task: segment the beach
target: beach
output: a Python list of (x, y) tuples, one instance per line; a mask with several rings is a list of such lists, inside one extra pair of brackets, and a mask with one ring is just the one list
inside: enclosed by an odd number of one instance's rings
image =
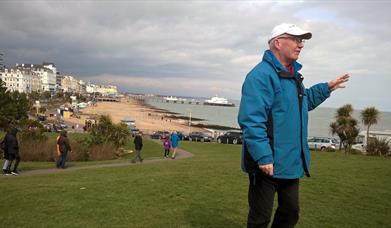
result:
[(98, 102), (93, 106), (89, 106), (79, 111), (80, 118), (72, 117), (64, 121), (70, 126), (74, 126), (78, 125), (81, 129), (84, 125), (86, 119), (96, 117), (100, 115), (109, 115), (114, 123), (120, 123), (121, 120), (128, 119), (135, 120), (136, 127), (145, 134), (151, 134), (152, 132), (160, 130), (165, 131), (180, 131), (187, 134), (192, 131), (205, 131), (205, 129), (194, 126), (188, 127), (188, 121), (177, 117), (168, 111), (151, 107), (147, 105), (143, 102), (132, 97), (124, 97), (118, 102)]

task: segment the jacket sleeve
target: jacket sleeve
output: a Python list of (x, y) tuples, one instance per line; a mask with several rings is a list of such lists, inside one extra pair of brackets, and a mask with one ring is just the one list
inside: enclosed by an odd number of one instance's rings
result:
[(267, 128), (268, 114), (274, 101), (274, 92), (272, 80), (270, 75), (262, 75), (261, 73), (252, 71), (246, 78), (242, 88), (242, 94), (238, 118), (238, 122), (243, 132), (244, 140), (250, 154), (259, 165), (269, 164), (273, 164), (273, 157), (272, 152), (267, 135)]
[(60, 146), (59, 141), (60, 137), (59, 135), (56, 139), (56, 149), (57, 155), (61, 155), (60, 148)]
[(310, 111), (314, 109), (323, 102), (330, 96), (331, 91), (329, 90), (328, 83), (319, 83), (307, 89), (305, 94), (306, 94), (308, 101), (308, 111)]
[(68, 151), (72, 151), (72, 149), (70, 145), (69, 140), (67, 137), (66, 140), (64, 140), (65, 145)]

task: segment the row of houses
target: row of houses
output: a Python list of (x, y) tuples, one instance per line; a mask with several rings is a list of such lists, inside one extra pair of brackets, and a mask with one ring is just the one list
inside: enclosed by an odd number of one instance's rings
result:
[(5, 68), (0, 71), (0, 79), (2, 80), (9, 91), (17, 91), (25, 93), (38, 92), (43, 92), (48, 91), (53, 93), (61, 91), (62, 92), (79, 93), (83, 94), (88, 93), (99, 93), (108, 96), (118, 95), (117, 87), (113, 85), (95, 85), (78, 79), (74, 76), (68, 75), (61, 75), (54, 63), (44, 63), (40, 64), (17, 64), (13, 67)]

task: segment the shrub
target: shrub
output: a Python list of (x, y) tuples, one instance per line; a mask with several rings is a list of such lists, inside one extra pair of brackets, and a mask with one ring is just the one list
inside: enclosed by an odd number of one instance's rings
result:
[(111, 143), (104, 143), (104, 144), (92, 146), (89, 150), (89, 158), (92, 160), (107, 160), (114, 159), (118, 157), (116, 147)]
[(370, 155), (380, 155), (378, 156), (384, 155), (388, 155), (388, 154), (390, 150), (389, 140), (388, 140), (384, 138), (379, 139), (377, 138), (372, 138), (374, 139), (370, 140), (367, 146), (367, 154)]
[(111, 118), (106, 115), (102, 115), (99, 119), (97, 124), (91, 129), (91, 137), (85, 142), (90, 146), (97, 145), (105, 143), (110, 143), (114, 145), (117, 149), (122, 146), (123, 146), (130, 136), (130, 132), (125, 124), (113, 124)]
[(38, 140), (30, 139), (26, 138), (26, 139), (20, 141), (19, 144), (19, 148), (22, 159), (26, 161), (54, 161), (55, 159), (55, 142), (52, 142), (48, 140)]
[[(72, 150), (72, 153), (67, 154), (70, 161), (78, 161), (101, 160), (107, 160), (117, 158), (118, 156), (116, 148), (112, 143), (104, 143), (97, 145), (89, 146), (84, 142), (85, 138), (81, 138), (75, 139), (70, 133), (68, 136)], [(57, 159), (56, 150), (56, 139), (48, 140), (47, 138), (40, 140), (28, 137), (32, 132), (24, 132), (24, 136), (20, 136), (20, 140), (19, 144), (20, 148), (20, 153), (23, 160), (28, 161), (54, 161)]]
[(325, 152), (335, 152), (336, 150), (332, 148), (328, 147), (325, 149)]

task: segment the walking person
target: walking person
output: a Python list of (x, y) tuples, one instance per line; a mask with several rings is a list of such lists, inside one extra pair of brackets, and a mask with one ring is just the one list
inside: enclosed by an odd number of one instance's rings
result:
[(168, 136), (166, 136), (163, 142), (164, 152), (164, 157), (162, 158), (169, 158), (169, 156), (171, 145), (170, 141)]
[(57, 145), (59, 153), (59, 158), (57, 162), (57, 168), (60, 168), (65, 169), (65, 165), (67, 158), (67, 156), (68, 152), (72, 152), (71, 146), (70, 145), (69, 140), (67, 136), (67, 132), (64, 130), (62, 131), (61, 131), (60, 135), (57, 139)]
[(6, 134), (0, 144), (1, 150), (3, 150), (4, 155), (3, 158), (4, 156), (3, 173), (5, 175), (11, 175), (9, 174), (7, 169), (10, 162), (9, 157), (9, 156), (7, 148), (6, 139), (7, 134)]
[(180, 139), (179, 136), (178, 136), (176, 131), (175, 131), (173, 132), (172, 133), (170, 137), (171, 145), (172, 149), (173, 147), (173, 152), (171, 158), (174, 159), (175, 159), (176, 155), (176, 151), (179, 144)]
[(143, 142), (142, 137), (140, 132), (138, 132), (135, 137), (134, 139), (135, 151), (136, 152), (135, 156), (132, 161), (132, 163), (134, 163), (138, 160), (139, 160), (141, 164), (143, 160), (141, 156), (141, 151), (143, 146)]
[(307, 89), (302, 84), (303, 77), (298, 71), (303, 67), (296, 61), (304, 46), (304, 41), (312, 38), (312, 33), (304, 30), (293, 24), (280, 24), (273, 29), (268, 40), (269, 50), (265, 51), (262, 61), (247, 75), (242, 88), (242, 94), (238, 117), (238, 121), (244, 136), (241, 165), (243, 170), (248, 173), (249, 179), (248, 201), (249, 207), (247, 222), (247, 227), (267, 227), (271, 219), (275, 193), (278, 193), (278, 206), (275, 213), (272, 227), (294, 227), (299, 218), (299, 179), (305, 175), (309, 177), (310, 161), (310, 155), (307, 142), (308, 111), (314, 109), (330, 96), (331, 92), (339, 88), (344, 88), (343, 83), (348, 81), (349, 75), (345, 74), (327, 83), (319, 83)]
[[(5, 174), (7, 175), (11, 174), (14, 175), (18, 175), (19, 173), (17, 169), (19, 164), (21, 160), (19, 152), (19, 144), (17, 138), (18, 129), (16, 128), (12, 128), (7, 134), (5, 137), (5, 151), (8, 153), (9, 159), (8, 165), (6, 167)], [(13, 161), (15, 161), (12, 171), (11, 170)]]

